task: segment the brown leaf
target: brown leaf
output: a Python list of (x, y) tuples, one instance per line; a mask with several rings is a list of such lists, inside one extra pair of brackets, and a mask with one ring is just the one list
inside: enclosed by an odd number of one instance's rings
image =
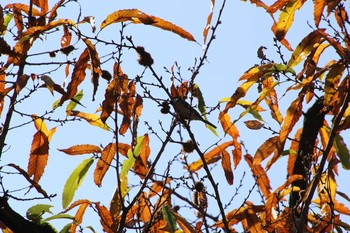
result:
[[(17, 9), (24, 12), (25, 14), (29, 15), (29, 6), (25, 4), (19, 3), (14, 3), (12, 4), (7, 4), (4, 8), (4, 9), (8, 9), (12, 8), (13, 10), (16, 9)], [(32, 9), (32, 16), (41, 16), (41, 14), (37, 9), (33, 8)]]
[(46, 198), (50, 198), (49, 197), (46, 192), (46, 191), (42, 189), (40, 185), (38, 183), (31, 179), (27, 172), (25, 171), (17, 165), (11, 163), (7, 165), (10, 166), (14, 168), (31, 184), (32, 188), (33, 187), (41, 194)]
[(143, 164), (147, 165), (149, 156), (151, 151), (149, 146), (150, 140), (148, 134), (145, 134), (143, 140), (142, 139), (142, 144), (141, 151), (139, 156), (141, 159), (143, 163)]
[(261, 121), (254, 120), (249, 120), (244, 122), (247, 128), (251, 129), (252, 130), (258, 130), (260, 129), (265, 125), (260, 122)]
[(254, 156), (253, 165), (258, 165), (269, 156), (273, 153), (276, 147), (276, 144), (279, 138), (279, 136), (275, 136), (268, 139), (258, 148)]
[(114, 143), (109, 143), (103, 150), (100, 158), (99, 158), (94, 171), (94, 181), (96, 185), (100, 187), (102, 183), (102, 181), (108, 169), (109, 169), (112, 162), (116, 155), (116, 144)]
[(206, 26), (205, 27), (203, 31), (204, 43), (205, 46), (206, 42), (206, 41), (209, 29), (210, 29), (213, 13), (214, 8), (215, 4), (215, 0), (212, 0), (211, 3), (211, 10), (207, 18)]
[(337, 63), (333, 65), (329, 71), (326, 76), (324, 90), (325, 91), (324, 98), (324, 105), (327, 106), (332, 106), (336, 100), (334, 98), (338, 88), (339, 82), (343, 74), (346, 67), (343, 63), (344, 62), (337, 62)]
[(113, 13), (107, 16), (107, 18), (102, 22), (100, 26), (101, 30), (107, 26), (113, 23), (121, 22), (130, 21), (136, 24), (138, 23), (142, 23), (146, 25), (149, 25), (161, 28), (161, 29), (170, 31), (182, 37), (191, 41), (195, 41), (194, 37), (188, 32), (181, 28), (173, 24), (172, 23), (162, 19), (155, 16), (149, 15), (137, 9), (127, 9), (123, 10), (120, 10)]
[(267, 94), (264, 99), (266, 103), (269, 107), (271, 111), (271, 116), (280, 124), (282, 124), (283, 120), (283, 118), (280, 112), (279, 107), (277, 94), (275, 89), (271, 87), (274, 85), (273, 77), (272, 76), (268, 76), (270, 77), (263, 79), (262, 84), (263, 82), (264, 89), (265, 89), (269, 90)]
[(69, 46), (71, 43), (72, 34), (71, 33), (69, 30), (67, 25), (63, 25), (63, 35), (61, 39), (61, 48), (63, 48)]
[(268, 7), (267, 12), (269, 13), (273, 13), (277, 12), (277, 11), (282, 9), (289, 1), (290, 0), (277, 0), (277, 1), (273, 3), (273, 4)]
[(67, 100), (73, 98), (77, 93), (78, 87), (85, 78), (85, 70), (87, 69), (89, 58), (89, 53), (88, 49), (85, 49), (83, 53), (80, 56), (74, 67), (71, 80), (67, 88), (67, 92), (61, 97), (60, 104), (62, 104)]
[(30, 76), (23, 74), (25, 75), (21, 75), (17, 80), (15, 86), (16, 86), (15, 89), (16, 93), (19, 93), (26, 85), (30, 77)]
[(87, 46), (89, 52), (92, 68), (91, 66), (92, 73), (93, 93), (93, 101), (94, 99), (95, 94), (96, 94), (99, 83), (99, 77), (101, 76), (102, 72), (100, 66), (100, 59), (97, 52), (95, 47), (90, 40), (86, 39), (83, 39), (83, 40)]
[(66, 149), (57, 149), (60, 151), (65, 153), (69, 155), (79, 155), (86, 154), (97, 153), (101, 153), (101, 148), (95, 145), (87, 144), (82, 144), (80, 145), (75, 145), (70, 147)]
[(28, 164), (28, 175), (31, 176), (35, 175), (34, 176), (33, 181), (38, 182), (39, 181), (42, 175), (47, 164), (48, 159), (48, 155), (49, 143), (48, 138), (45, 133), (41, 131), (37, 131), (34, 135), (31, 147), (30, 156)]
[(222, 165), (225, 175), (227, 181), (229, 185), (232, 185), (233, 183), (234, 177), (231, 165), (231, 160), (230, 155), (226, 150), (222, 150), (221, 157), (222, 155)]
[[(113, 111), (115, 109), (115, 105), (117, 101), (117, 98), (120, 93), (120, 88), (118, 88), (118, 79), (112, 79), (112, 80), (108, 85), (105, 92), (105, 98), (102, 103), (102, 111), (100, 116), (101, 120), (101, 121), (105, 123), (107, 119)], [(119, 93), (118, 91), (119, 89)]]
[(118, 152), (124, 156), (127, 157), (127, 154), (128, 150), (132, 149), (130, 148), (132, 147), (128, 144), (122, 143), (118, 143)]

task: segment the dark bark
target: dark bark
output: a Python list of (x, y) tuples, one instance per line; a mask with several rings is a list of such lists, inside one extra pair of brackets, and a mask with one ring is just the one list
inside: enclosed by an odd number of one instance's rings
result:
[(317, 138), (318, 133), (323, 124), (324, 119), (326, 112), (324, 111), (323, 98), (319, 98), (309, 109), (304, 115), (303, 130), (299, 142), (299, 146), (296, 159), (294, 165), (293, 174), (299, 174), (303, 176), (303, 179), (292, 182), (292, 186), (301, 188), (300, 191), (296, 191), (291, 193), (289, 204), (293, 211), (296, 216), (300, 218), (299, 213), (296, 207), (300, 201), (303, 196), (308, 185), (310, 172), (310, 168), (314, 149), (315, 142)]
[(48, 225), (40, 225), (30, 221), (24, 218), (12, 209), (9, 205), (6, 197), (0, 197), (0, 221), (15, 233), (55, 233), (55, 231)]

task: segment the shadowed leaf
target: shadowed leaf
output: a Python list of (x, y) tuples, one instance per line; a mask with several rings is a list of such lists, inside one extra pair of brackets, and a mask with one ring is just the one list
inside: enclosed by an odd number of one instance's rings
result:
[(116, 153), (116, 144), (114, 143), (109, 143), (103, 150), (100, 158), (99, 158), (94, 171), (94, 181), (96, 185), (100, 187), (102, 182), (102, 180), (108, 169), (109, 169), (114, 157), (115, 157)]
[(229, 185), (232, 185), (233, 183), (234, 177), (231, 164), (231, 160), (230, 155), (226, 150), (222, 150), (221, 157), (222, 155), (222, 168), (223, 168), (226, 179)]
[(45, 168), (47, 164), (48, 158), (49, 143), (47, 135), (41, 131), (37, 131), (34, 135), (31, 147), (30, 156), (28, 166), (28, 175), (30, 176), (34, 175), (33, 181), (38, 182), (43, 174)]

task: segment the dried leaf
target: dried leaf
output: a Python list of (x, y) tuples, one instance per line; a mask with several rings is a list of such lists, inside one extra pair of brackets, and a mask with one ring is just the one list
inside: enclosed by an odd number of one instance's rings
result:
[(291, 26), (294, 20), (294, 15), (296, 10), (299, 10), (302, 6), (304, 4), (305, 0), (295, 0), (293, 1), (288, 1), (288, 2), (284, 7), (281, 12), (279, 16), (279, 19), (277, 23), (277, 26), (275, 34), (277, 39), (280, 41), (283, 39)]
[(208, 32), (210, 28), (211, 23), (214, 9), (215, 4), (215, 0), (212, 0), (211, 3), (211, 7), (209, 15), (208, 14), (206, 25), (203, 31), (204, 42), (204, 46), (206, 43)]
[(234, 177), (231, 164), (231, 160), (230, 155), (226, 150), (222, 150), (221, 157), (222, 155), (222, 165), (226, 179), (229, 185), (232, 185), (234, 180)]
[(254, 156), (253, 165), (258, 165), (263, 161), (269, 156), (273, 153), (276, 148), (276, 143), (278, 142), (279, 136), (275, 136), (268, 139), (258, 148)]
[(100, 205), (99, 201), (98, 203), (94, 203), (97, 211), (100, 217), (100, 222), (104, 232), (108, 233), (112, 233), (117, 232), (117, 226), (114, 222), (110, 212), (109, 211), (105, 206)]
[(267, 89), (268, 91), (264, 99), (266, 103), (269, 107), (271, 111), (271, 115), (273, 119), (274, 119), (280, 124), (282, 124), (283, 120), (283, 118), (280, 112), (278, 103), (278, 99), (277, 94), (275, 89), (274, 89), (276, 82), (273, 82), (273, 77), (271, 76), (267, 77), (269, 78), (263, 79), (262, 84), (263, 82), (264, 89)]
[(290, 0), (277, 0), (277, 1), (273, 3), (273, 4), (268, 7), (267, 12), (269, 13), (273, 13), (277, 12), (277, 11), (282, 9), (289, 1)]
[(95, 145), (87, 144), (82, 144), (80, 145), (75, 145), (70, 147), (66, 149), (57, 149), (60, 151), (65, 153), (69, 155), (77, 155), (88, 154), (97, 153), (101, 153), (101, 148)]
[(129, 21), (136, 24), (138, 23), (142, 23), (146, 25), (149, 25), (161, 28), (161, 29), (170, 31), (182, 37), (191, 41), (195, 41), (194, 37), (188, 32), (181, 28), (173, 24), (172, 23), (162, 19), (155, 16), (149, 15), (137, 9), (124, 9), (126, 10), (121, 10), (113, 12), (112, 14), (108, 15), (106, 19), (101, 23), (100, 28), (101, 30), (107, 26), (113, 23)]
[(67, 47), (67, 46), (71, 45), (72, 34), (71, 33), (69, 30), (67, 25), (63, 25), (63, 35), (60, 42), (61, 44), (61, 48)]
[(66, 100), (70, 99), (76, 95), (78, 90), (78, 87), (85, 78), (85, 70), (87, 69), (89, 58), (89, 53), (88, 49), (85, 49), (83, 53), (80, 56), (74, 67), (74, 68), (71, 81), (68, 85), (66, 94), (62, 95), (60, 102), (60, 105), (64, 103)]
[(15, 85), (15, 89), (16, 93), (19, 93), (26, 85), (30, 77), (30, 76), (24, 74), (24, 75), (19, 76), (19, 77), (16, 82)]
[(31, 147), (30, 156), (28, 166), (28, 175), (31, 176), (35, 175), (34, 176), (33, 181), (38, 182), (43, 174), (45, 168), (47, 164), (48, 158), (49, 143), (47, 135), (43, 132), (41, 131), (37, 131), (34, 135)]
[(100, 187), (102, 183), (102, 181), (108, 169), (109, 169), (112, 162), (116, 155), (116, 144), (114, 143), (109, 143), (103, 150), (100, 158), (99, 158), (94, 171), (94, 181), (96, 185)]
[(316, 27), (318, 27), (322, 16), (323, 11), (326, 5), (327, 0), (315, 0), (314, 3), (314, 19)]
[(100, 59), (97, 52), (95, 47), (90, 40), (86, 39), (83, 39), (83, 40), (87, 46), (89, 52), (92, 68), (91, 66), (92, 73), (93, 93), (93, 101), (94, 99), (95, 94), (96, 94), (99, 83), (99, 78), (102, 74), (102, 72), (100, 66)]
[(256, 120), (250, 120), (248, 121), (243, 122), (245, 123), (246, 127), (252, 130), (258, 130), (262, 128), (265, 125), (260, 122)]
[[(105, 92), (105, 98), (102, 103), (102, 111), (100, 116), (103, 123), (104, 122), (105, 123), (107, 119), (113, 111), (115, 109), (115, 105), (117, 101), (118, 93), (119, 95), (120, 93), (120, 88), (118, 88), (118, 79), (113, 79), (108, 85)], [(119, 89), (119, 93), (118, 92)]]

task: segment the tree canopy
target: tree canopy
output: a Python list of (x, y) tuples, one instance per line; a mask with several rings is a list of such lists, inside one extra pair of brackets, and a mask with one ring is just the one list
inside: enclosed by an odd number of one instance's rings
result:
[[(350, 159), (346, 132), (350, 127), (349, 46), (350, 40), (348, 10), (345, 1), (303, 0), (265, 2), (257, 0), (242, 3), (250, 9), (245, 14), (258, 10), (270, 20), (270, 28), (262, 29), (265, 36), (271, 36), (272, 46), (264, 46), (257, 38), (243, 38), (243, 44), (238, 45), (233, 41), (225, 43), (219, 31), (227, 24), (232, 25), (225, 16), (231, 13), (227, 0), (202, 2), (191, 13), (183, 25), (176, 23), (182, 17), (180, 10), (171, 16), (156, 10), (157, 3), (141, 10), (126, 2), (105, 13), (92, 8), (86, 14), (85, 2), (77, 0), (30, 0), (24, 3), (11, 2), (0, 5), (0, 108), (1, 124), (0, 147), (0, 226), (3, 232), (148, 232), (307, 232), (341, 232), (350, 230), (350, 194), (345, 181), (349, 177)], [(251, 57), (241, 73), (226, 77), (208, 77), (208, 70), (226, 69), (230, 71), (244, 55)], [(255, 54), (238, 54), (231, 51), (233, 44), (251, 50), (251, 39), (256, 42)], [(290, 40), (289, 33), (302, 23), (307, 29)], [(251, 15), (254, 27), (247, 30), (260, 30), (260, 22)], [(245, 34), (234, 28), (224, 27), (237, 37)], [(215, 55), (215, 46), (221, 46), (229, 53)], [(196, 35), (188, 28), (193, 22), (200, 35)], [(177, 50), (183, 54), (176, 58), (171, 53)], [(101, 0), (90, 5), (104, 4)], [(184, 52), (184, 48), (197, 53)]]

